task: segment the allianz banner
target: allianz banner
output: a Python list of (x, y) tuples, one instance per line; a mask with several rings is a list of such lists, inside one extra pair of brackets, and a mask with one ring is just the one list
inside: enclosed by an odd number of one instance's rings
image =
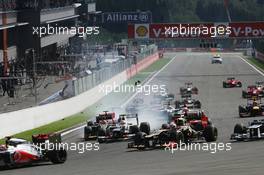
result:
[(151, 23), (152, 21), (152, 13), (148, 11), (146, 12), (108, 12), (102, 13), (102, 23)]

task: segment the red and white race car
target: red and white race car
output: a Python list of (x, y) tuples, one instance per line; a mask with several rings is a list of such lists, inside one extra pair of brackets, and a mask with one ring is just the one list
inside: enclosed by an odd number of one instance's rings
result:
[(227, 78), (227, 80), (223, 81), (223, 87), (226, 88), (241, 87), (242, 87), (242, 82), (240, 80), (236, 80), (234, 77), (231, 77)]
[(257, 84), (255, 85), (251, 85), (247, 87), (247, 89), (242, 91), (242, 97), (245, 98), (250, 98), (254, 96), (263, 97), (264, 95), (264, 86), (261, 84)]
[(7, 137), (6, 140), (6, 144), (0, 146), (0, 165), (1, 169), (4, 168), (11, 168), (20, 166), (25, 165), (30, 165), (35, 163), (46, 162), (50, 161), (51, 162), (55, 164), (59, 164), (65, 162), (67, 158), (67, 154), (66, 150), (59, 146), (54, 147), (54, 145), (52, 149), (48, 143), (49, 143), (53, 142), (53, 146), (55, 143), (60, 143), (61, 137), (60, 135), (56, 134), (49, 135), (45, 134), (41, 134), (39, 135), (32, 136), (33, 143), (26, 140), (22, 139)]

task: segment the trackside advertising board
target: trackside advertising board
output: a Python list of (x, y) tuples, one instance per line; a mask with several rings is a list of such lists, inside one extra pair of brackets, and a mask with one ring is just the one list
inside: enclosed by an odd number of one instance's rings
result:
[(257, 38), (264, 37), (264, 22), (240, 22), (236, 23), (190, 23), (178, 24), (180, 23), (172, 24), (128, 24), (128, 38), (131, 39), (197, 39), (206, 38), (204, 39), (213, 38)]
[(102, 23), (151, 23), (152, 21), (152, 13), (150, 12), (106, 12), (102, 14)]

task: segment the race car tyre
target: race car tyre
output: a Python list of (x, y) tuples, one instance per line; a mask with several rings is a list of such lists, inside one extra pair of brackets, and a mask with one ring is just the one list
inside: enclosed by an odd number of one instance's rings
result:
[(67, 154), (66, 150), (62, 149), (58, 150), (47, 151), (49, 152), (47, 154), (49, 159), (53, 164), (59, 164), (64, 163), (67, 159)]
[(226, 82), (223, 82), (223, 88), (226, 88)]
[(176, 142), (177, 142), (177, 134), (176, 130), (170, 130), (168, 134), (169, 134), (169, 141)]
[(168, 143), (170, 140), (170, 134), (167, 132), (161, 132), (158, 137), (158, 138), (160, 145), (162, 145)]
[(174, 94), (170, 93), (169, 95), (168, 93), (168, 98), (170, 98), (174, 99), (175, 95), (174, 97)]
[(182, 104), (178, 101), (175, 101), (175, 108), (178, 109), (180, 108), (180, 104)]
[(251, 109), (250, 116), (253, 117), (257, 116), (259, 114), (259, 110), (257, 110)]
[(150, 124), (147, 122), (144, 122), (140, 123), (140, 131), (146, 133), (148, 136), (150, 133)]
[(93, 121), (88, 121), (87, 124), (87, 126), (93, 126)]
[(244, 115), (243, 114), (247, 112), (245, 108), (243, 106), (239, 105), (238, 109), (239, 113), (239, 117), (244, 117)]
[(180, 94), (183, 94), (185, 92), (185, 88), (182, 88), (181, 86), (180, 90)]
[(147, 143), (146, 138), (145, 140), (146, 133), (142, 132), (138, 132), (138, 134), (137, 132), (134, 138), (134, 142), (138, 149), (140, 150), (144, 149), (148, 146), (149, 146)]
[(204, 135), (206, 142), (212, 142), (217, 140), (218, 132), (216, 127), (209, 125), (205, 128), (203, 135), (204, 133)]
[(237, 85), (238, 87), (242, 87), (242, 83), (240, 82), (238, 82)]
[(194, 102), (194, 107), (200, 109), (201, 107), (201, 102), (197, 100), (197, 101)]
[(164, 129), (169, 129), (170, 128), (169, 124), (165, 123), (163, 124), (162, 124), (161, 128)]
[(85, 141), (88, 141), (90, 136), (91, 136), (92, 131), (92, 127), (90, 126), (86, 126), (84, 129), (84, 137)]
[(212, 125), (212, 123), (211, 119), (208, 119), (208, 125)]
[(243, 90), (242, 93), (242, 98), (247, 98), (248, 94), (247, 92)]
[(2, 159), (3, 163), (4, 161), (4, 165), (5, 166), (1, 167), (0, 168), (7, 169), (11, 169), (15, 167), (14, 160), (14, 154), (16, 153), (11, 154), (10, 152), (4, 152), (6, 153), (1, 153), (1, 155), (0, 155)]
[(133, 125), (129, 127), (129, 133), (134, 134), (135, 134), (140, 131), (138, 126), (137, 125)]
[(103, 128), (98, 128), (98, 134), (96, 135), (101, 136), (105, 136), (106, 134), (106, 130)]
[(198, 124), (194, 125), (193, 129), (196, 131), (202, 131), (204, 128), (202, 124), (203, 123), (196, 123)]
[(178, 132), (177, 134), (177, 138), (175, 139), (177, 139), (177, 143), (180, 144), (184, 143), (185, 141), (184, 134), (182, 132)]
[(198, 94), (198, 88), (197, 87), (193, 87), (192, 90), (193, 95), (194, 94)]
[(234, 128), (234, 133), (237, 134), (242, 134), (246, 133), (246, 127), (242, 124), (236, 124)]

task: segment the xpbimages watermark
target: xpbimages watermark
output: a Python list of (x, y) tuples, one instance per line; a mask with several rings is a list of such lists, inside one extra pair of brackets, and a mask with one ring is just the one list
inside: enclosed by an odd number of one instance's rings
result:
[(68, 151), (75, 151), (79, 153), (80, 154), (82, 154), (88, 151), (99, 151), (100, 149), (99, 143), (97, 142), (93, 143), (87, 142), (73, 143), (54, 143), (47, 141), (48, 142), (36, 144), (35, 146), (36, 146), (42, 150), (42, 151), (46, 150), (50, 151), (54, 150), (58, 150), (62, 149)]
[(144, 94), (145, 95), (150, 95), (152, 92), (153, 94), (160, 93), (161, 95), (165, 95), (166, 93), (166, 85), (147, 85), (149, 84), (143, 85), (139, 84), (137, 85), (129, 84), (125, 84), (119, 85), (115, 82), (112, 83), (114, 84), (106, 85), (100, 85), (99, 88), (99, 92), (102, 93), (107, 94), (111, 92), (119, 93), (117, 92), (126, 93), (135, 93), (135, 92)]
[(42, 37), (48, 35), (52, 35), (56, 34), (61, 35), (77, 35), (80, 37), (84, 37), (87, 35), (97, 35), (101, 32), (99, 30), (100, 28), (95, 26), (85, 27), (66, 27), (60, 26), (54, 25), (56, 26), (52, 26), (49, 24), (46, 26), (36, 27), (32, 27), (33, 31), (33, 35), (37, 35), (40, 37)]
[(208, 35), (213, 38), (218, 36), (229, 35), (231, 34), (231, 27), (229, 26), (191, 26), (188, 24), (181, 24), (178, 26), (179, 25), (175, 26), (165, 27), (165, 35), (172, 36), (170, 37), (188, 36), (193, 36)]
[(170, 143), (165, 146), (164, 150), (167, 151), (171, 152), (172, 154), (176, 152), (177, 151), (200, 151), (209, 152), (213, 154), (217, 153), (218, 152), (225, 151), (227, 152), (232, 150), (231, 143), (220, 143), (222, 142), (216, 143), (206, 143), (208, 142), (202, 143), (189, 143), (187, 144), (180, 141), (180, 143)]

